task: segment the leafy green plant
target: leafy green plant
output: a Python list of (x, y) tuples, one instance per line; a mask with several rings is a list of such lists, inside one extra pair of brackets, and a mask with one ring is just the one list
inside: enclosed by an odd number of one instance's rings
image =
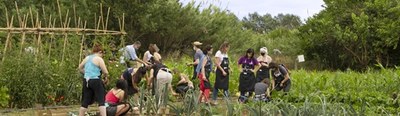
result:
[(6, 87), (0, 87), (0, 107), (6, 107), (8, 104), (9, 99), (8, 90)]

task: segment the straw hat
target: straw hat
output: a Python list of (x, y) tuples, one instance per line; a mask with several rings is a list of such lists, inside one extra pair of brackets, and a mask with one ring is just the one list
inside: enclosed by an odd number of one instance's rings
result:
[(200, 41), (196, 41), (191, 44), (198, 46), (199, 46), (203, 44), (204, 43), (198, 42)]

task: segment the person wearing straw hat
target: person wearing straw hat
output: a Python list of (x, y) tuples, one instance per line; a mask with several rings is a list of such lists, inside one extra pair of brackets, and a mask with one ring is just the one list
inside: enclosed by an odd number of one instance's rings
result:
[(196, 79), (197, 78), (197, 74), (196, 69), (199, 62), (200, 58), (201, 57), (203, 53), (201, 49), (200, 50), (200, 46), (204, 43), (198, 42), (200, 41), (196, 41), (192, 43), (193, 47), (193, 50), (195, 50), (194, 58), (192, 63), (188, 63), (187, 65), (189, 66), (193, 66), (194, 67), (192, 80)]

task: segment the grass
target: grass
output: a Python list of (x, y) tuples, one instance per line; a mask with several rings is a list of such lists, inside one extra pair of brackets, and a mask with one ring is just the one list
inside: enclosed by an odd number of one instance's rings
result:
[[(273, 92), (272, 97), (273, 101), (268, 103), (250, 102), (246, 104), (238, 104), (236, 95), (234, 94), (238, 92), (238, 84), (239, 72), (235, 59), (230, 59), (231, 65), (233, 72), (230, 77), (230, 81), (229, 90), (232, 96), (228, 99), (223, 99), (221, 92), (218, 106), (212, 106), (198, 103), (197, 99), (199, 94), (197, 90), (191, 94), (187, 94), (184, 98), (178, 99), (171, 96), (169, 102), (165, 103), (169, 106), (172, 112), (181, 115), (261, 115), (265, 114), (276, 115), (389, 115), (400, 115), (399, 101), (400, 87), (400, 69), (390, 69), (370, 70), (362, 73), (353, 71), (335, 71), (337, 72), (324, 71), (291, 70), (292, 87), (289, 95), (284, 96), (282, 92)], [(183, 64), (192, 61), (187, 56), (180, 59), (166, 59), (165, 64), (171, 68), (176, 68), (186, 74), (191, 75), (193, 69)], [(148, 112), (155, 112), (159, 107), (156, 106), (158, 100), (146, 100), (140, 99), (140, 104), (144, 104), (144, 109)], [(4, 115), (24, 115), (30, 112), (29, 110), (24, 112), (18, 112), (8, 113)], [(212, 72), (210, 80), (213, 84), (215, 76)], [(180, 80), (175, 76), (173, 82)], [(147, 94), (141, 93), (143, 97)]]
[[(227, 104), (222, 104), (215, 109), (219, 110), (212, 110), (212, 114), (221, 114), (221, 111), (229, 111), (229, 109), (235, 109), (233, 112), (237, 111), (236, 109), (247, 109), (251, 112), (260, 111), (267, 112), (273, 114), (277, 112), (283, 114), (298, 115), (296, 114), (308, 115), (343, 114), (397, 114), (400, 110), (399, 105), (399, 101), (397, 97), (400, 93), (400, 75), (400, 69), (385, 69), (383, 68), (379, 70), (369, 70), (365, 72), (345, 71), (335, 71), (337, 72), (323, 71), (291, 70), (292, 87), (289, 95), (283, 96), (281, 92), (275, 92), (272, 96), (273, 102), (262, 104), (257, 109), (255, 105), (257, 104), (250, 103), (245, 105), (239, 105), (234, 101), (237, 97), (233, 96), (226, 107), (220, 107)], [(238, 81), (239, 75), (238, 66), (235, 60), (231, 58), (230, 60), (233, 73), (231, 73), (230, 80), (229, 90), (231, 94), (234, 93), (238, 94)], [(191, 74), (192, 68), (189, 68), (181, 64), (181, 62), (191, 62), (185, 57), (179, 60), (167, 60), (167, 65), (183, 70), (187, 74)], [(215, 75), (212, 73), (210, 80), (213, 83), (215, 79)], [(237, 112), (230, 114), (238, 114)]]

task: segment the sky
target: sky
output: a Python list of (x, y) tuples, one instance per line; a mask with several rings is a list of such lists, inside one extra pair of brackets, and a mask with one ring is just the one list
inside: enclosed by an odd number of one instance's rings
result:
[(226, 9), (234, 13), (237, 17), (241, 19), (251, 13), (257, 12), (258, 14), (263, 15), (267, 13), (271, 14), (272, 16), (276, 16), (277, 14), (282, 13), (286, 14), (286, 13), (298, 15), (299, 16), (304, 20), (316, 14), (322, 10), (323, 9), (322, 5), (324, 5), (324, 4), (323, 0), (179, 0), (184, 4), (186, 4), (191, 1), (195, 1), (197, 3), (201, 3), (205, 4), (204, 7), (207, 7), (209, 3), (210, 4), (216, 5), (222, 9)]

